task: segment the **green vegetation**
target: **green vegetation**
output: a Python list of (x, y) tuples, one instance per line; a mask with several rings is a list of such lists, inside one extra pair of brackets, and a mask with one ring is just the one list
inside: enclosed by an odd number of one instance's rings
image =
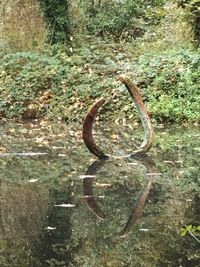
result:
[(199, 121), (200, 117), (200, 89), (199, 85), (200, 79), (200, 56), (199, 52), (193, 52), (186, 50), (181, 50), (179, 51), (171, 52), (166, 54), (151, 56), (142, 56), (139, 60), (139, 66), (142, 79), (142, 85), (144, 86), (146, 94), (145, 95), (149, 109), (152, 113), (152, 116), (158, 120), (163, 119), (174, 121)]
[(157, 1), (151, 1), (151, 5), (148, 0), (140, 0), (136, 1), (128, 0), (122, 1), (80, 1), (80, 5), (85, 16), (85, 20), (84, 21), (85, 27), (90, 34), (112, 39), (112, 38), (117, 41), (121, 39), (125, 39), (127, 40), (130, 38), (136, 39), (138, 37), (143, 35), (148, 29), (150, 25), (154, 25), (158, 24), (161, 19), (164, 15), (163, 6), (164, 2), (163, 0)]
[(190, 19), (192, 23), (193, 27), (193, 29), (195, 40), (199, 46), (200, 40), (200, 1), (198, 0), (178, 0), (179, 5), (184, 8), (188, 10), (190, 14)]
[(50, 44), (61, 43), (66, 43), (70, 38), (70, 26), (68, 9), (69, 9), (68, 5), (69, 5), (68, 0), (39, 0), (39, 1), (41, 5), (45, 20), (47, 24), (48, 30), (48, 41)]
[[(175, 122), (200, 122), (200, 116), (200, 61), (199, 50), (196, 46), (198, 37), (195, 33), (193, 38), (191, 6), (183, 1), (164, 3), (165, 1), (154, 1), (150, 4), (144, 0), (132, 1), (128, 0), (122, 1), (53, 1), (21, 0), (14, 4), (12, 0), (6, 0), (0, 11), (3, 16), (3, 22), (0, 26), (0, 45), (2, 49), (0, 56), (0, 113), (3, 118), (22, 119), (47, 118), (57, 120), (73, 121), (81, 120), (88, 107), (97, 97), (105, 97), (107, 102), (101, 113), (104, 119), (114, 120), (124, 117), (131, 120), (135, 116), (133, 104), (125, 88), (116, 81), (118, 74), (125, 73), (135, 80), (141, 88), (149, 113), (154, 120), (160, 122), (168, 121)], [(19, 28), (19, 32), (12, 29), (14, 24)], [(29, 20), (32, 27), (27, 27)], [(19, 15), (24, 19), (19, 21)], [(31, 10), (35, 11), (34, 16)]]
[[(124, 51), (119, 51), (120, 47), (114, 47), (118, 49), (117, 54), (123, 58), (119, 60), (116, 56), (112, 54), (112, 47), (106, 47), (106, 43), (100, 42), (98, 46), (96, 41), (93, 46), (75, 49), (73, 56), (68, 54), (60, 48), (54, 47), (46, 52), (41, 53), (23, 52), (7, 55), (0, 60), (0, 91), (1, 95), (0, 104), (2, 116), (8, 118), (38, 118), (44, 116), (53, 119), (63, 119), (67, 121), (77, 120), (81, 119), (88, 107), (96, 98), (101, 97), (106, 98), (107, 102), (102, 112), (104, 118), (115, 119), (119, 117), (125, 117), (131, 120), (134, 108), (129, 96), (125, 89), (121, 91), (123, 88), (121, 84), (116, 82), (117, 73), (123, 73), (123, 59), (131, 61), (131, 54)], [(127, 71), (132, 78), (136, 78), (143, 91), (145, 101), (152, 118), (158, 121), (172, 121), (176, 122), (187, 121), (197, 122), (200, 118), (200, 95), (199, 91), (200, 75), (200, 55), (196, 52), (186, 50), (182, 50), (177, 52), (172, 52), (160, 55), (156, 54), (155, 56), (150, 55), (140, 56), (135, 63), (136, 64), (134, 76), (133, 77), (132, 69)]]
[(200, 241), (196, 236), (197, 231), (200, 231), (200, 226), (194, 226), (190, 224), (190, 225), (184, 227), (186, 228), (181, 227), (180, 230), (180, 235), (183, 236), (185, 236), (188, 232), (199, 244), (200, 242)]

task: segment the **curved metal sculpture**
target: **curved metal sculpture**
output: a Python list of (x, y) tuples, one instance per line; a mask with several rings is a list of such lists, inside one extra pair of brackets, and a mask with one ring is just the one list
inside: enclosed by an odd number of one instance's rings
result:
[[(153, 141), (154, 136), (154, 132), (152, 127), (151, 122), (146, 109), (141, 95), (139, 89), (128, 77), (124, 75), (120, 75), (118, 78), (119, 82), (120, 81), (125, 85), (129, 92), (136, 106), (137, 111), (142, 123), (144, 131), (144, 139), (141, 145), (135, 150), (134, 150), (130, 156), (134, 156), (140, 154), (145, 154), (151, 148)], [(98, 111), (100, 107), (104, 104), (105, 100), (101, 98), (96, 102), (94, 104), (89, 110), (86, 115), (83, 124), (83, 139), (86, 145), (90, 152), (101, 159), (107, 159), (109, 158), (95, 143), (92, 133), (92, 129), (95, 118)]]
[(98, 111), (100, 107), (104, 104), (105, 100), (101, 98), (102, 99), (97, 100), (89, 110), (86, 115), (84, 120), (83, 125), (82, 136), (85, 143), (90, 152), (96, 156), (101, 159), (107, 159), (109, 158), (96, 144), (93, 137), (92, 130), (93, 124)]
[(154, 133), (149, 116), (148, 115), (146, 108), (145, 108), (143, 100), (138, 87), (127, 77), (125, 75), (121, 75), (118, 79), (119, 80), (125, 85), (129, 92), (136, 106), (137, 111), (142, 123), (144, 130), (144, 139), (141, 145), (138, 149), (133, 152), (133, 154), (142, 153), (146, 153), (151, 147), (153, 143)]

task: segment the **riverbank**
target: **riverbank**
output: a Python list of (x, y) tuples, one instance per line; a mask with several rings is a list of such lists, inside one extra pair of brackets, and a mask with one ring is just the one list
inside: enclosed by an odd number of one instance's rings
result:
[(145, 104), (152, 120), (157, 123), (172, 122), (182, 123), (187, 122), (200, 123), (200, 95), (199, 91), (200, 79), (200, 52), (187, 49), (168, 50), (157, 53), (136, 54), (133, 45), (122, 43), (109, 43), (98, 39), (70, 49), (63, 46), (55, 46), (39, 52), (21, 52), (5, 55), (0, 61), (0, 107), (1, 117), (5, 118), (22, 120), (39, 118), (53, 120), (63, 120), (68, 122), (81, 120), (91, 104), (98, 98), (102, 97), (106, 99), (106, 103), (102, 109), (100, 119), (114, 121), (124, 118), (130, 120), (138, 119), (131, 99), (126, 89), (117, 79), (118, 75), (124, 73), (134, 80), (141, 90)]

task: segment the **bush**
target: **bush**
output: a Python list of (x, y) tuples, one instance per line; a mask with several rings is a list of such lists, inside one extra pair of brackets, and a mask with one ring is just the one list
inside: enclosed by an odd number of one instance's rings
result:
[(148, 104), (149, 110), (151, 110), (152, 116), (159, 120), (166, 119), (172, 121), (182, 121), (186, 120), (195, 121), (200, 121), (200, 55), (198, 51), (194, 52), (186, 50), (175, 52), (171, 52), (163, 55), (143, 56), (139, 59), (139, 67), (140, 77), (142, 85), (145, 89), (145, 93)]
[[(113, 106), (119, 107), (119, 110), (123, 108), (123, 103), (119, 101), (118, 103), (113, 103), (109, 100), (112, 96), (113, 92), (113, 86), (117, 72), (119, 71), (117, 60), (115, 54), (111, 54), (112, 50), (109, 46), (102, 48), (102, 50), (95, 51), (96, 47), (92, 46), (83, 49), (79, 48), (74, 55), (69, 56), (66, 52), (64, 47), (52, 46), (51, 50), (44, 53), (22, 53), (10, 54), (4, 57), (0, 62), (0, 107), (1, 115), (8, 118), (28, 118), (47, 117), (54, 119), (74, 120), (82, 118), (91, 103), (98, 97), (104, 96), (108, 101), (107, 109), (111, 110)], [(102, 43), (98, 45), (100, 48)]]
[(200, 1), (198, 0), (178, 0), (178, 4), (182, 7), (188, 9), (190, 11), (192, 23), (193, 25), (193, 29), (195, 40), (198, 45), (200, 44)]
[(52, 46), (51, 50), (38, 53), (22, 53), (10, 54), (4, 57), (0, 62), (0, 109), (1, 115), (7, 118), (13, 118), (26, 119), (46, 117), (55, 120), (62, 119), (68, 121), (81, 120), (91, 104), (93, 103), (96, 98), (103, 97), (107, 100), (101, 113), (104, 120), (107, 119), (112, 120), (124, 118), (131, 119), (136, 115), (134, 105), (127, 91), (123, 85), (116, 81), (116, 78), (119, 73), (126, 73), (133, 79), (137, 79), (138, 83), (142, 90), (146, 106), (152, 118), (158, 121), (171, 121), (175, 122), (190, 121), (196, 122), (200, 121), (200, 53), (187, 50), (183, 50), (176, 52), (169, 52), (164, 54), (146, 55), (141, 56), (138, 60), (133, 60), (133, 55), (128, 53), (120, 44), (111, 45), (101, 41), (96, 41), (87, 47), (75, 49), (75, 53), (70, 55), (64, 46)]
[(51, 44), (63, 43), (62, 44), (69, 42), (70, 38), (70, 23), (68, 10), (69, 8), (69, 0), (39, 0), (48, 28), (48, 42)]
[(80, 4), (81, 8), (84, 10), (85, 16), (85, 23), (87, 31), (91, 34), (99, 36), (104, 37), (114, 38), (115, 40), (124, 39), (136, 38), (143, 35), (146, 30), (147, 30), (149, 25), (153, 25), (158, 24), (163, 17), (164, 13), (162, 8), (164, 3), (162, 0), (158, 1), (153, 1), (149, 5), (149, 1), (143, 0), (136, 1), (128, 0), (123, 1), (99, 1), (98, 3), (85, 1), (81, 1)]

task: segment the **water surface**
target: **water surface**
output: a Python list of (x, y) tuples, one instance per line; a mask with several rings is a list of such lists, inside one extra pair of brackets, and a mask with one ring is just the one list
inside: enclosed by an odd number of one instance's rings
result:
[(180, 236), (179, 228), (191, 225), (196, 226), (200, 225), (200, 166), (199, 162), (200, 154), (200, 134), (198, 126), (179, 127), (175, 126), (165, 127), (161, 125), (155, 127), (156, 137), (153, 147), (146, 158), (138, 159), (127, 159), (122, 156), (132, 152), (134, 144), (140, 143), (143, 135), (140, 128), (133, 125), (96, 125), (94, 136), (96, 141), (112, 158), (106, 162), (98, 161), (87, 149), (83, 143), (81, 133), (81, 127), (73, 126), (68, 126), (63, 123), (54, 124), (29, 122), (25, 124), (15, 124), (7, 123), (0, 126), (0, 181), (1, 188), (0, 205), (1, 209), (0, 226), (0, 267), (52, 267), (57, 266), (66, 267), (103, 267), (122, 267), (129, 266), (138, 267), (142, 266), (149, 267), (179, 267), (200, 267), (200, 231), (195, 232), (196, 239), (188, 233), (184, 236)]

